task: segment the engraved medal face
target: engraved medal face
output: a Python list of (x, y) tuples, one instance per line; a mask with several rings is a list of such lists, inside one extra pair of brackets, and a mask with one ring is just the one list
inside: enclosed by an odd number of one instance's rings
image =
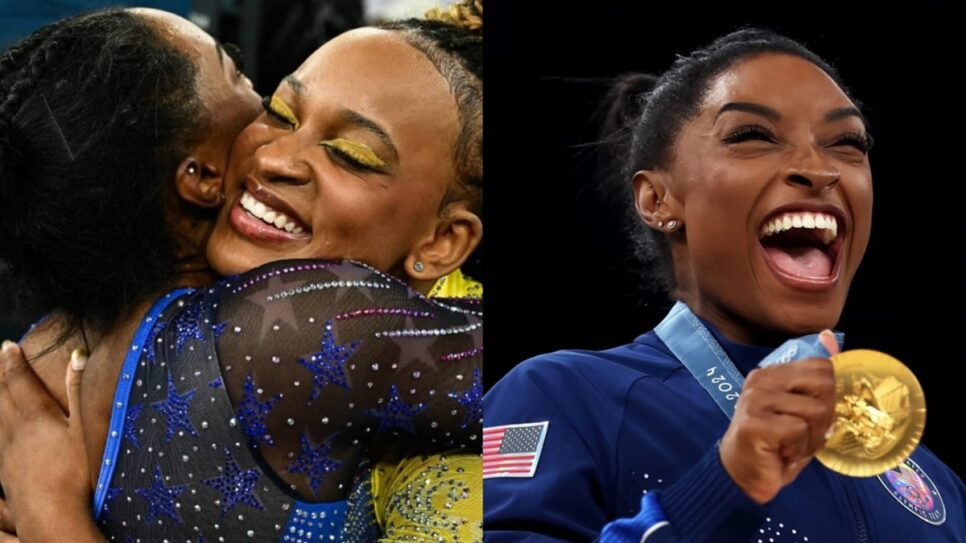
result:
[(835, 355), (831, 358), (836, 378), (836, 412), (832, 435), (816, 456), (820, 462), (833, 471), (851, 476), (865, 477), (878, 475), (896, 467), (909, 457), (920, 441), (925, 423), (926, 408), (922, 389), (912, 372), (899, 361), (883, 353), (870, 350), (852, 350)]

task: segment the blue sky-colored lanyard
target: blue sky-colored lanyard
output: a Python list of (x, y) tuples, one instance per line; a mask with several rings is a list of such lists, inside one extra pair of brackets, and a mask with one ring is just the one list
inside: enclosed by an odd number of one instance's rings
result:
[[(683, 302), (678, 301), (665, 318), (654, 330), (657, 335), (698, 381), (729, 419), (733, 416), (744, 380), (742, 375), (711, 332)], [(759, 363), (759, 367), (785, 363), (813, 356), (827, 357), (830, 353), (820, 344), (817, 333), (789, 340), (775, 350)], [(844, 337), (840, 332), (835, 335), (841, 347)]]

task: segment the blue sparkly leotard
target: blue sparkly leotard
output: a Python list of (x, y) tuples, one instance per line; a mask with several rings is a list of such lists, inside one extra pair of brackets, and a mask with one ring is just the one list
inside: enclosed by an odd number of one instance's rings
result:
[(270, 264), (198, 292), (174, 291), (158, 300), (138, 328), (117, 384), (113, 413), (94, 499), (99, 525), (110, 540), (123, 542), (370, 541), (379, 537), (372, 509), (367, 465), (382, 460), (448, 451), (480, 453), (482, 334), (479, 307), (431, 302), (395, 279), (366, 266), (335, 261), (289, 261)]

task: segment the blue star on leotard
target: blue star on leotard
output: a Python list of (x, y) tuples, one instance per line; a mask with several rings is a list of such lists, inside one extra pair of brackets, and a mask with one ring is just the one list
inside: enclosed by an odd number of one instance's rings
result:
[(198, 435), (190, 420), (188, 413), (191, 401), (197, 392), (193, 389), (182, 395), (178, 394), (172, 375), (168, 374), (168, 384), (167, 399), (151, 403), (152, 407), (166, 417), (166, 427), (165, 440), (169, 442), (178, 430), (185, 430), (193, 436)]
[(134, 493), (147, 500), (148, 508), (146, 522), (150, 524), (156, 519), (163, 515), (168, 517), (180, 525), (182, 521), (177, 510), (176, 501), (179, 495), (186, 489), (188, 485), (177, 485), (169, 487), (165, 485), (160, 466), (157, 466), (153, 484), (148, 487), (135, 489)]
[(474, 368), (473, 382), (469, 390), (460, 393), (454, 392), (447, 393), (449, 397), (454, 399), (467, 410), (462, 422), (460, 428), (464, 429), (468, 428), (471, 424), (477, 424), (482, 417), (482, 407), (481, 400), (483, 392), (482, 385), (481, 373), (479, 368)]
[(333, 330), (332, 321), (326, 321), (325, 330), (322, 340), (321, 350), (298, 360), (298, 363), (310, 370), (313, 374), (313, 389), (309, 402), (314, 401), (319, 395), (322, 388), (329, 384), (333, 384), (348, 390), (350, 387), (344, 366), (347, 361), (352, 355), (358, 346), (357, 341), (344, 345), (340, 345), (336, 342)]
[(161, 334), (167, 326), (167, 322), (161, 321), (156, 324), (151, 330), (142, 348), (146, 359), (148, 362), (153, 364), (156, 360), (157, 356), (157, 350), (159, 343), (159, 338)]
[(240, 503), (259, 510), (264, 510), (264, 507), (254, 492), (254, 488), (259, 478), (259, 469), (242, 470), (232, 456), (230, 450), (226, 446), (225, 451), (226, 459), (222, 476), (202, 481), (222, 494), (222, 507), (221, 514), (222, 518)]
[(136, 422), (140, 414), (145, 407), (145, 404), (139, 404), (135, 405), (130, 405), (125, 415), (123, 434), (132, 444), (136, 448), (140, 448), (138, 433)]
[(110, 506), (124, 490), (119, 487), (108, 487), (103, 504), (101, 516), (102, 521), (107, 522), (111, 513)]
[(199, 298), (189, 302), (185, 308), (176, 316), (172, 323), (175, 329), (175, 351), (178, 352), (191, 340), (202, 342), (206, 341), (205, 328), (211, 330), (216, 340), (222, 335), (227, 325), (227, 322), (215, 325), (209, 324), (204, 314), (204, 310), (207, 306)]
[(324, 480), (326, 475), (338, 469), (340, 462), (329, 458), (331, 450), (330, 438), (317, 446), (313, 444), (307, 433), (303, 432), (301, 438), (301, 447), (300, 456), (287, 468), (289, 472), (304, 474), (308, 476), (313, 493), (317, 493)]
[(377, 431), (382, 432), (392, 429), (399, 429), (410, 433), (414, 433), (414, 428), (412, 418), (428, 406), (424, 403), (420, 403), (413, 405), (407, 404), (401, 400), (396, 384), (392, 384), (388, 400), (378, 407), (374, 409), (367, 410), (364, 414), (379, 419), (379, 424)]
[(258, 392), (254, 384), (253, 377), (250, 373), (246, 378), (243, 389), (243, 396), (238, 405), (237, 412), (239, 423), (249, 439), (251, 445), (255, 446), (261, 442), (274, 446), (274, 442), (266, 427), (265, 419), (270, 410), (281, 400), (282, 395), (278, 394), (264, 401), (258, 399)]

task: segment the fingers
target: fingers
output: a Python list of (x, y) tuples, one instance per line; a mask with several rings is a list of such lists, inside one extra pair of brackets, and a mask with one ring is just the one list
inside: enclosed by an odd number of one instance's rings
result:
[(829, 330), (823, 330), (819, 335), (819, 339), (831, 356), (839, 353), (840, 351), (839, 345), (834, 333)]
[(788, 416), (798, 420), (794, 425), (799, 432), (794, 449), (782, 448), (782, 456), (790, 461), (813, 454), (824, 446), (826, 439), (825, 434), (834, 419), (834, 404), (804, 395), (773, 391), (752, 389), (744, 394), (749, 404), (749, 414), (757, 415), (768, 423), (779, 424)]
[(744, 387), (745, 394), (748, 389), (763, 389), (788, 392), (809, 396), (814, 398), (827, 399), (835, 397), (834, 371), (828, 359), (822, 358), (809, 358), (787, 364), (771, 366), (766, 368), (756, 369), (749, 374)]
[(66, 387), (68, 410), (68, 414), (71, 428), (80, 428), (80, 405), (81, 383), (84, 369), (88, 359), (88, 354), (85, 348), (77, 348), (71, 354), (70, 363), (67, 368), (66, 375)]
[(2, 381), (6, 384), (8, 395), (18, 410), (25, 410), (55, 405), (56, 403), (28, 363), (19, 347), (14, 342), (5, 341), (2, 347), (3, 368)]

